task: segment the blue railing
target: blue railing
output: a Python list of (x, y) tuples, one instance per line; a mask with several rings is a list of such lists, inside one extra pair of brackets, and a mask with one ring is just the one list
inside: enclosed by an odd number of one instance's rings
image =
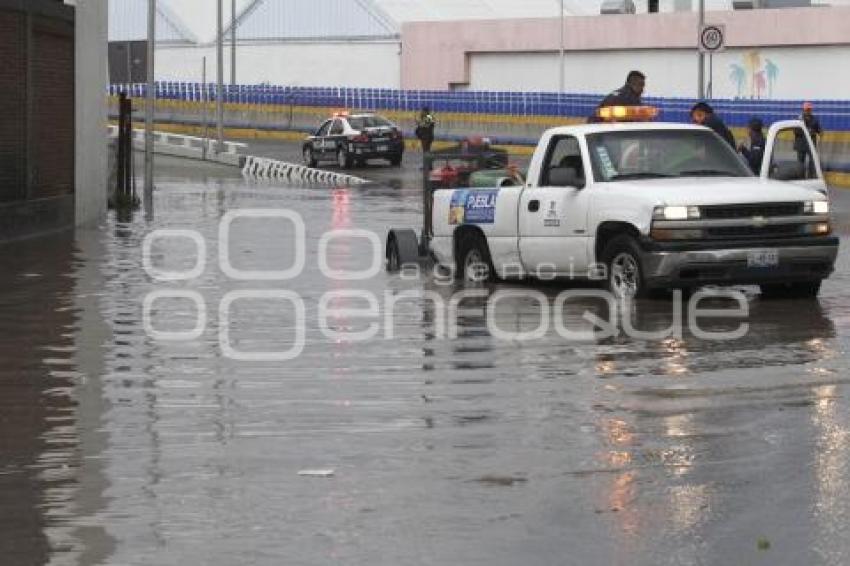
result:
[[(530, 116), (583, 117), (592, 114), (602, 95), (529, 92), (396, 90), (392, 89), (329, 87), (293, 87), (262, 85), (225, 85), (223, 100), (230, 103), (288, 105), (340, 108), (350, 108), (414, 112), (426, 105), (436, 112)], [(710, 102), (730, 126), (744, 126), (754, 116), (760, 117), (767, 123), (799, 116), (803, 100), (775, 100), (723, 99)], [(182, 82), (158, 82), (157, 97), (161, 99), (199, 102), (205, 98), (210, 101), (216, 101), (216, 85)], [(850, 131), (850, 100), (814, 100), (815, 112), (826, 130)], [(646, 103), (660, 107), (662, 121), (688, 121), (689, 111), (695, 100), (683, 98), (647, 98)], [(109, 92), (114, 95), (123, 91), (134, 97), (145, 97), (146, 84), (110, 85)]]

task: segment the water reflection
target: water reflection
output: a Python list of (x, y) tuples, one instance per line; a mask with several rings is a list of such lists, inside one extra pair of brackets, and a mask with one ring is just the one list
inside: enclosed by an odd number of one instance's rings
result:
[[(614, 336), (565, 340), (554, 328), (532, 340), (498, 338), (490, 323), (504, 333), (533, 331), (545, 317), (579, 333), (594, 329), (591, 316), (608, 321), (611, 307), (599, 298), (578, 298), (557, 306), (558, 286), (543, 286), (544, 300), (511, 296), (491, 309), (486, 299), (497, 291), (537, 290), (536, 286), (504, 283), (461, 305), (455, 338), (442, 335), (452, 297), (463, 288), (438, 284), (432, 279), (380, 275), (348, 286), (319, 274), (317, 244), (327, 229), (415, 224), (419, 196), (370, 187), (339, 190), (245, 186), (217, 180), (206, 185), (161, 183), (154, 224), (112, 222), (96, 237), (25, 253), (0, 259), (7, 274), (0, 283), (0, 323), (5, 338), (0, 384), (12, 393), (3, 399), (0, 545), (11, 563), (59, 563), (352, 564), (555, 564), (569, 557), (586, 564), (748, 563), (758, 528), (786, 532), (794, 548), (817, 546), (822, 562), (838, 564), (847, 556), (847, 463), (846, 327), (834, 323), (850, 301), (833, 286), (822, 304), (771, 306), (748, 294), (750, 332), (741, 340), (714, 343), (689, 332), (655, 339)], [(211, 313), (208, 330), (197, 340), (180, 343), (152, 341), (141, 323), (141, 297), (158, 286), (141, 271), (140, 242), (149, 231), (160, 227), (197, 229), (209, 242), (210, 266), (198, 280), (168, 286), (199, 291)], [(286, 207), (303, 212), (308, 229), (307, 269), (302, 277), (286, 282), (231, 281), (216, 267), (218, 221), (229, 209)], [(302, 356), (288, 363), (241, 363), (221, 356), (216, 310), (226, 292), (255, 288), (294, 290), (306, 300), (308, 344)], [(316, 313), (322, 294), (349, 288), (370, 291), (386, 306), (385, 294), (420, 293), (379, 316), (380, 337), (360, 344), (323, 336)], [(243, 268), (264, 268), (265, 257), (280, 259), (285, 242), (249, 225), (232, 252)], [(259, 305), (237, 320), (246, 347), (276, 339), (289, 330), (276, 308)], [(676, 315), (668, 301), (638, 303), (629, 313), (636, 328), (656, 332), (669, 329)], [(329, 250), (329, 268), (365, 270), (372, 261), (361, 242), (340, 240)], [(159, 257), (170, 265), (191, 265), (191, 247), (164, 244)], [(159, 306), (157, 325), (183, 324), (191, 308)], [(354, 332), (372, 321), (340, 318), (335, 327)], [(318, 479), (298, 476), (303, 469), (334, 469), (334, 477)], [(784, 550), (777, 562), (819, 563)], [(738, 321), (705, 320), (707, 330), (721, 330)], [(776, 493), (795, 494), (773, 506)], [(24, 520), (6, 520), (7, 509)]]

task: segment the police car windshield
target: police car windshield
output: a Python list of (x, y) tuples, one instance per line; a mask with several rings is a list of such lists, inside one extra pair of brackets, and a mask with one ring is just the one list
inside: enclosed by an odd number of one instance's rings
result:
[(381, 128), (392, 127), (392, 123), (380, 116), (358, 116), (349, 118), (349, 123), (352, 129), (357, 130), (361, 130), (369, 128)]
[(645, 130), (606, 132), (587, 136), (589, 150), (595, 179), (602, 182), (612, 182), (626, 180), (680, 177), (752, 177), (752, 173), (743, 161), (731, 147), (713, 132), (689, 129), (677, 130)]

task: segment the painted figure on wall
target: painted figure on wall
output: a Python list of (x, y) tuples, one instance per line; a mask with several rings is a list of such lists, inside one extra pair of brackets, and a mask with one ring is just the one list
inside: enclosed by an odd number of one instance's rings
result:
[(780, 72), (778, 65), (773, 61), (763, 57), (759, 51), (753, 50), (745, 53), (742, 57), (742, 64), (733, 63), (730, 67), (730, 73), (729, 78), (735, 87), (738, 98), (750, 98), (757, 99), (773, 97), (775, 88)]

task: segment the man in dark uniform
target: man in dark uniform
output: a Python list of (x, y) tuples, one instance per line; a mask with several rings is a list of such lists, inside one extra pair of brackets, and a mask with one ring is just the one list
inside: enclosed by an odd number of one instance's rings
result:
[(693, 122), (709, 128), (719, 135), (731, 146), (733, 150), (737, 149), (734, 137), (721, 118), (715, 113), (713, 108), (707, 102), (699, 102), (692, 107), (690, 115)]
[[(814, 161), (811, 157), (811, 152), (807, 141), (801, 131), (798, 130), (795, 134), (794, 148), (797, 153), (799, 162), (806, 172), (808, 178), (816, 178), (817, 176)], [(803, 121), (815, 147), (817, 148), (819, 137), (824, 133), (818, 119), (813, 112), (813, 106), (811, 102), (805, 102), (803, 105), (803, 112), (799, 119)], [(805, 166), (808, 160), (808, 167)]]
[(760, 175), (764, 156), (766, 141), (763, 130), (764, 126), (763, 122), (760, 118), (754, 117), (749, 122), (748, 129), (749, 145), (741, 144), (738, 149), (741, 154), (745, 157), (751, 169), (756, 175)]
[(645, 75), (641, 71), (634, 70), (629, 73), (625, 85), (606, 96), (589, 119), (591, 123), (599, 121), (598, 114), (599, 108), (611, 106), (638, 106), (642, 105), (642, 95), (645, 89), (646, 81)]

